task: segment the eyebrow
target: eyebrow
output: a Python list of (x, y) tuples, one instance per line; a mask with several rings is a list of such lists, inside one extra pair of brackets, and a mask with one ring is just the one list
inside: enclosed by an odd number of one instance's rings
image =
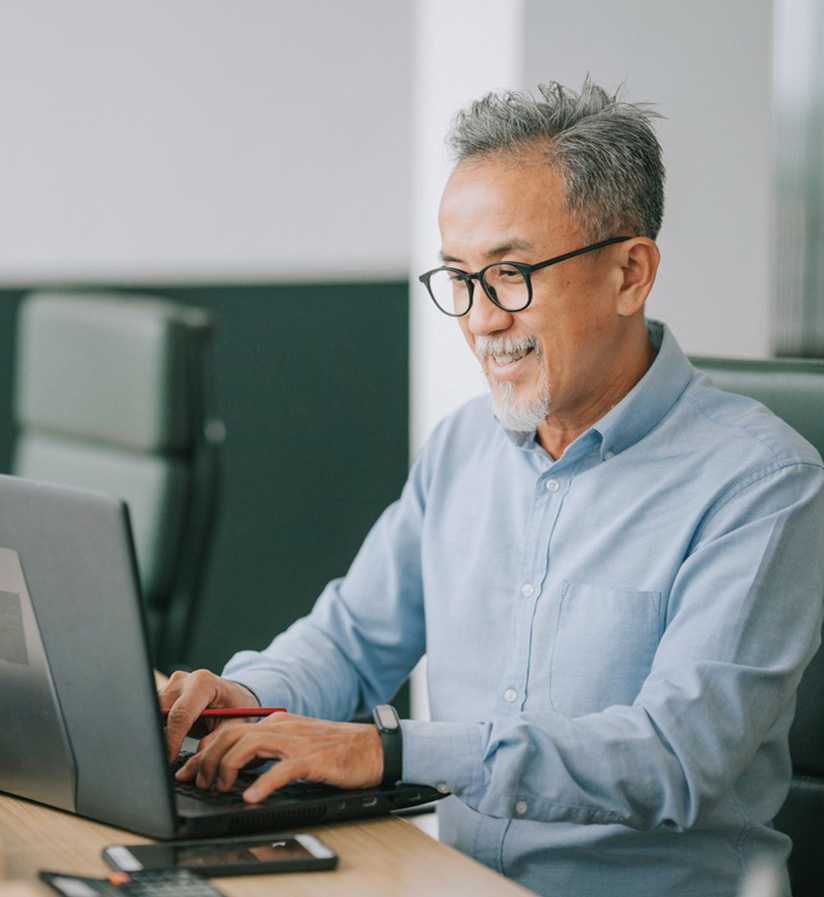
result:
[[(511, 252), (530, 251), (534, 248), (530, 242), (523, 240), (511, 240), (487, 250), (484, 254), (485, 258), (489, 260), (494, 260)], [(457, 257), (441, 252), (440, 255), (441, 261), (445, 264), (453, 263), (464, 264), (463, 260)]]

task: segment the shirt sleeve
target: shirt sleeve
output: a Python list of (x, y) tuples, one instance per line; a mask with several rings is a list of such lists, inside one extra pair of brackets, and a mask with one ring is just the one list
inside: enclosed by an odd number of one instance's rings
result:
[(718, 498), (695, 536), (669, 594), (664, 630), (649, 674), (632, 706), (614, 706), (573, 719), (555, 711), (525, 712), (514, 716), (467, 723), (404, 721), (404, 779), (448, 789), (475, 810), (490, 816), (584, 823), (619, 823), (641, 829), (686, 829), (707, 816), (734, 787), (742, 775), (759, 776), (759, 752), (768, 752), (772, 759), (762, 767), (774, 774), (776, 757), (784, 756), (798, 682), (820, 641), (824, 571), (824, 471), (814, 464), (775, 464), (743, 479)]
[(423, 512), (423, 459), (416, 460), (400, 499), (386, 510), (369, 533), (345, 578), (329, 583), (308, 616), (296, 622), (261, 652), (245, 651), (234, 655), (224, 669), (223, 675), (250, 688), (263, 705), (285, 705), (291, 712), (334, 720), (347, 720), (370, 711), (373, 705), (390, 699), (426, 650), (420, 562), (420, 535)]

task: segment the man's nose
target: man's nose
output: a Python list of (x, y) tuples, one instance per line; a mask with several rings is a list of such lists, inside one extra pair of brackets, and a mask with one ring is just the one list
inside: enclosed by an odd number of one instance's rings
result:
[(470, 332), (476, 336), (487, 335), (505, 330), (511, 326), (513, 319), (513, 314), (501, 308), (491, 301), (484, 290), (481, 284), (476, 284), (474, 292), (472, 306), (467, 315), (467, 326)]

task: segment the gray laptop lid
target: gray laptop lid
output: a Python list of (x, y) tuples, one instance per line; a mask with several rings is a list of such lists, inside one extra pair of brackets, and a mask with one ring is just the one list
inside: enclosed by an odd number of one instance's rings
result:
[(74, 811), (79, 814), (159, 837), (173, 837), (176, 825), (160, 717), (149, 657), (126, 504), (112, 496), (0, 475), (0, 619), (0, 720), (4, 720), (0, 742), (0, 790)]
[(76, 767), (58, 701), (18, 554), (10, 549), (0, 547), (0, 663), (2, 670), (0, 701), (2, 707), (0, 731), (0, 790), (26, 795), (69, 811), (75, 811)]

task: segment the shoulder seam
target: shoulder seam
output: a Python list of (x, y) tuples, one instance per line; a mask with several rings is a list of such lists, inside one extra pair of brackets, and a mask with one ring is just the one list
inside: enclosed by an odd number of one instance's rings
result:
[(693, 546), (699, 541), (706, 526), (719, 511), (734, 498), (742, 493), (749, 487), (769, 476), (787, 468), (810, 468), (824, 474), (824, 467), (820, 464), (796, 457), (784, 459), (777, 459), (771, 463), (743, 474), (729, 483), (727, 487), (718, 497), (696, 528), (692, 541)]
[(693, 396), (687, 396), (687, 398), (704, 418), (715, 425), (744, 434), (761, 445), (771, 454), (773, 458), (778, 458), (774, 449), (758, 436), (749, 430), (709, 415), (703, 405), (696, 400)]

